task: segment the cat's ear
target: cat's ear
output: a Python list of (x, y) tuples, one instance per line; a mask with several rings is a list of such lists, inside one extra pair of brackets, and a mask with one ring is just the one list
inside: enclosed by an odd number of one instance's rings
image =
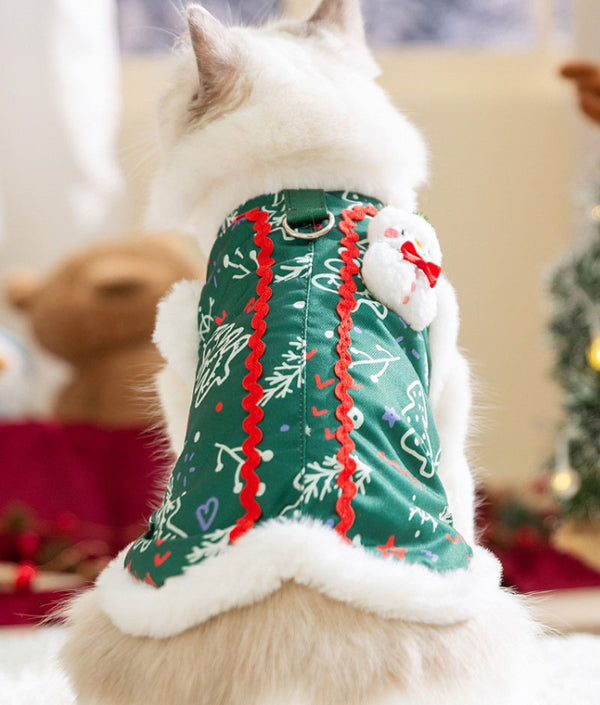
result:
[(365, 41), (364, 21), (361, 9), (360, 0), (322, 0), (313, 12), (309, 19), (309, 23), (315, 25), (322, 24), (330, 29), (341, 33), (352, 39)]
[(241, 63), (240, 51), (230, 30), (199, 4), (190, 4), (186, 9), (188, 25), (191, 43), (196, 60), (203, 97), (203, 101), (215, 102), (226, 93), (234, 81), (239, 71)]

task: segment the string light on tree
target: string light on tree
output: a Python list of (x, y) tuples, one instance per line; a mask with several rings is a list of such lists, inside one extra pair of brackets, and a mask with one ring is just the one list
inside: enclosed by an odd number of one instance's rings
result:
[(594, 332), (593, 338), (591, 343), (587, 351), (587, 359), (589, 364), (591, 368), (600, 373), (600, 333)]
[[(586, 352), (587, 361), (590, 367), (595, 371), (600, 372), (600, 309), (592, 300), (582, 287), (578, 287), (574, 284), (574, 289), (573, 296), (582, 305), (590, 333), (591, 342)], [(594, 210), (598, 209), (600, 214), (600, 206), (596, 206)]]
[(556, 455), (556, 465), (550, 478), (550, 486), (555, 496), (559, 499), (564, 501), (572, 499), (577, 493), (581, 487), (581, 476), (571, 466), (569, 456), (569, 442), (571, 435), (568, 429), (561, 435)]
[(575, 496), (581, 487), (581, 478), (579, 474), (569, 466), (555, 469), (550, 480), (550, 485), (555, 496), (562, 500), (568, 500)]

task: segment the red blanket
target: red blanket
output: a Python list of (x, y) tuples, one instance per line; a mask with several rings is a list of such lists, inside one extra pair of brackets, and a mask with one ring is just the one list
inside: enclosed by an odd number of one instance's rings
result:
[[(50, 536), (74, 544), (81, 541), (97, 545), (97, 557), (113, 555), (141, 532), (155, 502), (159, 500), (157, 489), (162, 486), (171, 461), (164, 438), (155, 432), (139, 429), (108, 430), (86, 425), (64, 425), (57, 423), (0, 423), (0, 518), (4, 519), (0, 535), (0, 561), (18, 562), (26, 557), (36, 562), (40, 555), (35, 545), (47, 543)], [(42, 594), (16, 595), (0, 594), (0, 624), (17, 624), (46, 613), (51, 600), (61, 595)], [(31, 517), (32, 524), (25, 535), (7, 524), (7, 518), (20, 514)], [(24, 557), (30, 543), (32, 555)]]

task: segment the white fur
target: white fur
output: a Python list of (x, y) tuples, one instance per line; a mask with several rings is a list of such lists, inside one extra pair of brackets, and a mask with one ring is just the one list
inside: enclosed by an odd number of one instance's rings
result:
[[(154, 183), (147, 223), (153, 229), (174, 227), (193, 233), (207, 255), (222, 221), (229, 212), (252, 197), (286, 188), (321, 188), (358, 191), (410, 211), (416, 206), (416, 190), (426, 177), (426, 153), (422, 139), (414, 127), (393, 108), (387, 95), (373, 80), (373, 62), (364, 46), (348, 47), (334, 35), (311, 39), (278, 33), (235, 28), (240, 49), (244, 52), (244, 72), (252, 86), (251, 95), (240, 108), (181, 138), (165, 156), (164, 163)], [(197, 80), (194, 57), (184, 53), (178, 67), (179, 82), (187, 83), (190, 96)], [(163, 121), (169, 124), (181, 118), (164, 114)]]
[(475, 541), (475, 482), (466, 454), (466, 447), (471, 406), (471, 381), (468, 363), (458, 349), (459, 311), (455, 291), (443, 274), (435, 288), (438, 312), (429, 329), (431, 365), (430, 400), (443, 451), (438, 469), (438, 474), (447, 493), (448, 501), (453, 513), (455, 527), (472, 546)]
[(165, 425), (172, 449), (177, 455), (182, 451), (185, 439), (188, 410), (191, 402), (198, 358), (199, 335), (198, 331), (197, 312), (202, 286), (200, 281), (183, 280), (175, 284), (165, 298), (159, 303), (153, 340), (167, 363), (157, 376), (156, 385), (161, 404)]
[(167, 434), (171, 449), (178, 456), (183, 449), (185, 441), (188, 411), (191, 405), (193, 390), (193, 378), (189, 380), (183, 379), (171, 366), (167, 365), (156, 375), (156, 389), (160, 400), (165, 429)]
[[(416, 190), (426, 177), (426, 153), (421, 137), (374, 82), (375, 68), (370, 54), (354, 32), (348, 38), (325, 29), (302, 34), (274, 29), (230, 29), (243, 61), (244, 82), (238, 86), (240, 102), (194, 130), (186, 121), (186, 107), (198, 86), (196, 62), (191, 50), (183, 50), (178, 62), (176, 85), (162, 105), (164, 162), (154, 184), (148, 221), (153, 228), (173, 227), (192, 232), (207, 255), (226, 214), (252, 197), (289, 188), (318, 188), (356, 191), (408, 212), (416, 207)], [(388, 693), (367, 705), (431, 705), (449, 701), (463, 705), (536, 702), (528, 693), (524, 673), (530, 671), (535, 629), (518, 599), (499, 588), (500, 566), (490, 554), (476, 546), (470, 568), (441, 574), (420, 566), (384, 559), (344, 543), (335, 533), (319, 524), (270, 521), (256, 527), (209, 561), (188, 568), (183, 575), (170, 578), (160, 590), (134, 580), (123, 567), (123, 553), (101, 574), (93, 594), (104, 614), (125, 634), (162, 638), (178, 635), (216, 615), (216, 625), (237, 607), (259, 603), (291, 580), (342, 603), (350, 621), (357, 611), (428, 625), (439, 635), (446, 629), (473, 625), (471, 643), (460, 642), (472, 661), (472, 680), (450, 669), (443, 692), (434, 690), (424, 673), (417, 686), (399, 692), (387, 676)], [(470, 541), (474, 541), (473, 484), (464, 450), (470, 399), (469, 371), (457, 348), (458, 310), (452, 288), (442, 276), (435, 289), (434, 303), (438, 313), (431, 325), (431, 402), (443, 449), (439, 473), (447, 492), (457, 529)], [(161, 307), (155, 339), (168, 363), (158, 379), (175, 448), (180, 449), (197, 359), (197, 291), (183, 285)], [(271, 702), (299, 705), (305, 701), (294, 692), (295, 683), (290, 683), (290, 692)], [(368, 652), (373, 643), (356, 643), (356, 650)], [(411, 643), (426, 658), (428, 645)], [(331, 12), (345, 4), (331, 2)]]
[[(64, 631), (54, 628), (32, 630), (5, 630), (0, 639), (0, 692), (4, 696), (3, 705), (74, 705), (74, 695), (64, 674), (56, 661), (57, 654), (64, 641)], [(575, 634), (568, 636), (542, 636), (536, 643), (536, 659), (544, 676), (538, 694), (545, 705), (597, 705), (600, 688), (600, 637), (589, 634)], [(468, 705), (464, 688), (457, 698), (446, 690), (443, 695), (431, 693), (430, 700), (425, 700), (425, 694), (410, 694), (409, 705), (447, 705), (453, 701)], [(504, 705), (531, 705), (534, 701), (524, 696), (507, 701), (504, 688), (505, 683), (501, 683), (497, 688), (489, 690), (478, 702), (493, 705), (504, 697)], [(405, 694), (390, 692), (379, 698), (373, 699), (363, 705), (406, 705)], [(265, 698), (260, 705), (307, 705), (306, 699), (299, 696)], [(529, 661), (525, 653), (522, 673), (517, 676), (521, 683), (529, 678)], [(506, 669), (500, 669), (499, 678), (503, 677)]]
[(132, 635), (162, 638), (176, 634), (233, 607), (252, 604), (272, 593), (288, 580), (312, 587), (327, 596), (384, 616), (435, 624), (449, 624), (472, 617), (497, 589), (500, 571), (498, 561), (485, 550), (478, 548), (468, 570), (459, 570), (440, 573), (419, 565), (404, 564), (392, 558), (383, 560), (357, 547), (348, 546), (336, 533), (316, 522), (299, 523), (270, 520), (254, 529), (214, 558), (187, 569), (183, 575), (168, 579), (160, 589), (136, 581), (123, 567), (124, 550), (99, 577), (97, 587), (101, 607), (121, 631)]
[(198, 354), (199, 336), (197, 318), (198, 305), (203, 284), (199, 281), (183, 280), (176, 283), (158, 305), (156, 322), (153, 340), (162, 355), (175, 372), (185, 381), (195, 376)]

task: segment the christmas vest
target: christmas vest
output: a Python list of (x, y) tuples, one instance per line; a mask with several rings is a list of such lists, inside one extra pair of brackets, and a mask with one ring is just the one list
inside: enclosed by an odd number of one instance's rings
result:
[[(313, 229), (293, 231), (286, 220), (289, 214), (283, 193), (253, 198), (226, 219), (213, 246), (198, 311), (198, 363), (184, 448), (173, 469), (161, 507), (151, 517), (147, 533), (131, 544), (123, 563), (133, 578), (159, 588), (170, 578), (226, 552), (252, 532), (279, 523), (319, 523), (357, 551), (365, 551), (383, 560), (422, 565), (438, 573), (468, 567), (473, 552), (454, 528), (446, 494), (437, 473), (441, 450), (428, 399), (430, 368), (427, 330), (416, 332), (367, 291), (360, 274), (368, 223), (382, 205), (373, 199), (344, 191), (325, 194), (326, 209), (335, 226), (321, 236), (311, 239)], [(318, 223), (316, 230), (327, 230), (326, 223)]]

